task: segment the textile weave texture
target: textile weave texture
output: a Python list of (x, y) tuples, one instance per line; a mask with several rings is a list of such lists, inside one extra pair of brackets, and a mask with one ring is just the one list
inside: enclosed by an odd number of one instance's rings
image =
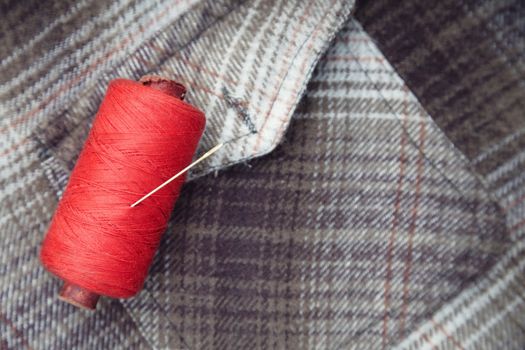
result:
[(470, 168), (475, 171), (505, 215), (508, 239), (514, 244), (491, 271), (437, 313), (402, 343), (400, 348), (522, 348), (524, 343), (525, 321), (523, 306), (524, 277), (525, 191), (525, 119), (524, 115), (525, 81), (524, 39), (525, 33), (525, 5), (519, 1), (442, 1), (423, 4), (417, 1), (404, 1), (401, 7), (396, 1), (381, 0), (371, 2), (361, 1), (355, 14), (389, 60), (447, 136), (467, 157)]
[(60, 284), (39, 266), (38, 250), (46, 229), (109, 81), (117, 77), (136, 79), (145, 74), (157, 74), (181, 81), (188, 89), (187, 101), (203, 109), (207, 117), (207, 130), (201, 143), (203, 151), (222, 141), (226, 143), (223, 151), (189, 176), (194, 177), (267, 152), (277, 145), (303, 92), (316, 62), (348, 15), (354, 3), (342, 0), (282, 1), (166, 1), (131, 0), (107, 1), (84, 0), (79, 2), (69, 1), (9, 1), (2, 5), (2, 57), (0, 63), (0, 182), (1, 186), (0, 229), (2, 233), (0, 286), (2, 343), (6, 347), (59, 348), (82, 347), (89, 348), (144, 347), (151, 336), (139, 333), (128, 313), (115, 301), (103, 303), (96, 315), (88, 315), (60, 302), (55, 296)]
[[(334, 0), (290, 1), (247, 0), (243, 1), (89, 0), (76, 1), (9, 1), (1, 5), (3, 42), (0, 46), (0, 268), (0, 349), (98, 348), (217, 349), (522, 349), (525, 344), (525, 202), (523, 125), (523, 6), (519, 1), (437, 2), (430, 4), (410, 0), (400, 4), (389, 0), (361, 1), (352, 17), (353, 2)], [(188, 86), (188, 101), (204, 110), (209, 120), (200, 152), (221, 141), (228, 146), (217, 156), (189, 175), (192, 180), (183, 190), (143, 291), (131, 300), (102, 300), (96, 313), (86, 313), (55, 299), (60, 283), (38, 265), (39, 246), (109, 80), (116, 77), (136, 78), (153, 73), (176, 79)]]
[(153, 347), (224, 348), (373, 348), (389, 348), (399, 343), (415, 328), (489, 271), (510, 244), (502, 212), (475, 173), (470, 170), (468, 160), (441, 132), (359, 25), (352, 19), (340, 33), (318, 66), (283, 145), (268, 157), (235, 168), (221, 175), (200, 180), (185, 190), (144, 292), (138, 297), (125, 302), (144, 333), (154, 335)]

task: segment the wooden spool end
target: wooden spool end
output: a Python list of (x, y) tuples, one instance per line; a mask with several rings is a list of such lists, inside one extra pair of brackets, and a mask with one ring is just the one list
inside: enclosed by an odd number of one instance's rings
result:
[[(65, 281), (64, 284), (59, 294), (59, 299), (86, 310), (95, 310), (98, 301), (100, 297), (100, 295), (94, 292), (88, 290), (82, 287)], [(146, 86), (147, 86), (183, 100), (186, 93), (186, 88), (181, 84), (172, 80), (171, 80), (154, 75), (147, 75), (140, 78), (139, 82)]]
[(185, 94), (186, 94), (186, 90), (185, 86), (175, 81), (164, 78), (154, 75), (147, 75), (140, 78), (139, 80), (144, 86), (148, 86), (152, 88), (163, 92), (174, 97), (184, 100)]
[(98, 301), (100, 297), (100, 295), (83, 288), (74, 284), (68, 283), (70, 282), (65, 282), (59, 294), (59, 299), (86, 310), (95, 310)]

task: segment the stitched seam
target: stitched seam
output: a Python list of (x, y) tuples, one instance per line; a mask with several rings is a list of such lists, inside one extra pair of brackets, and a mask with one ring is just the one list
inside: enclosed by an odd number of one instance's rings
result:
[[(283, 82), (290, 72), (290, 68), (295, 64), (301, 53), (303, 48), (311, 39), (314, 34), (319, 31), (319, 26), (316, 26), (309, 34), (298, 48), (298, 49), (287, 68), (285, 73), (280, 80), (279, 86), (270, 105), (265, 121), (270, 117), (274, 105), (283, 87)], [(224, 167), (266, 154), (270, 150), (260, 150), (256, 149), (247, 156), (242, 157), (219, 164), (221, 165), (212, 166), (204, 170), (190, 173), (190, 179), (196, 178)], [(257, 131), (257, 133), (251, 133), (236, 137), (225, 142), (226, 144), (242, 140), (247, 137), (255, 137), (259, 135), (264, 126), (264, 121), (262, 126)], [(325, 18), (328, 14), (332, 6), (330, 6), (318, 23), (322, 23)], [(315, 64), (313, 64), (309, 72), (313, 71)]]

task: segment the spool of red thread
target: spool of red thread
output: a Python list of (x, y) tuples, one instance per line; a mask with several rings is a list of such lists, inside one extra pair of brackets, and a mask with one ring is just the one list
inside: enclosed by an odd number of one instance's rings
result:
[(59, 203), (42, 246), (41, 261), (46, 268), (65, 282), (60, 294), (61, 299), (83, 308), (94, 309), (100, 295), (118, 298), (129, 298), (140, 291), (184, 180), (182, 176), (135, 207), (129, 206), (177, 172), (190, 164), (205, 126), (205, 118), (202, 112), (183, 101), (186, 89), (181, 84), (154, 76), (146, 76), (138, 82), (121, 79), (112, 81), (95, 119), (92, 128), (70, 178), (66, 189)]

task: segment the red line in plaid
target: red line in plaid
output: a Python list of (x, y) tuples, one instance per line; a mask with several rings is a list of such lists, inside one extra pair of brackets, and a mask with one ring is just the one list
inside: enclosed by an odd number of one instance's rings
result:
[[(281, 81), (285, 78), (287, 73), (286, 66), (284, 66), (279, 73), (279, 77), (278, 82), (273, 91), (273, 98), (272, 96), (270, 107), (263, 121), (260, 131), (257, 135), (253, 149), (254, 154), (258, 151), (262, 137), (263, 132), (267, 123), (272, 110), (274, 104), (278, 97), (279, 91), (279, 86), (281, 86)], [(295, 42), (300, 28), (301, 30), (306, 22), (307, 24), (307, 19), (310, 13), (313, 3), (313, 1), (309, 1), (306, 8), (304, 16), (305, 21), (301, 21), (301, 25), (295, 28), (292, 34), (292, 38), (290, 42)], [(294, 46), (290, 45), (287, 51), (284, 55), (285, 57), (289, 57), (292, 52), (293, 47)], [(320, 21), (313, 31), (312, 36), (319, 30)]]
[(525, 194), (524, 194), (513, 201), (507, 205), (508, 206), (503, 207), (503, 211), (506, 213), (511, 209), (515, 207), (520, 204), (522, 204), (525, 199)]
[[(196, 89), (215, 96), (220, 99), (225, 100), (227, 99), (222, 93), (217, 93), (206, 87), (191, 81), (186, 80), (186, 77), (182, 76), (171, 67), (167, 67), (167, 72), (169, 72), (171, 77), (177, 80), (185, 86), (189, 90)], [(222, 79), (220, 74), (203, 68), (194, 63), (191, 63), (188, 59), (180, 60), (186, 63), (190, 63), (195, 66), (200, 70), (212, 76), (216, 76), (220, 80), (226, 81), (227, 82), (231, 81), (231, 84), (235, 85), (237, 83), (230, 79)], [(146, 68), (151, 66), (151, 61), (148, 61), (142, 58), (138, 58), (139, 61), (145, 64)], [(248, 104), (244, 101), (239, 101), (239, 103), (242, 107), (247, 108)], [(256, 113), (262, 113), (261, 109), (257, 107), (252, 107)], [(151, 49), (158, 51), (157, 47), (153, 45), (148, 45)], [(261, 94), (267, 97), (267, 96), (261, 89)], [(173, 56), (181, 57), (177, 55)]]
[(25, 144), (29, 141), (27, 138), (25, 138), (20, 141), (12, 145), (12, 146), (0, 153), (0, 156), (6, 156), (14, 151), (21, 146)]
[[(145, 31), (145, 29), (166, 15), (170, 11), (164, 11), (159, 16), (151, 18), (145, 25), (139, 27), (138, 30), (132, 33), (104, 56), (98, 59), (89, 66), (83, 70), (74, 78), (67, 82), (57, 91), (39, 104), (33, 109), (17, 118), (14, 118), (14, 120), (6, 126), (0, 128), (0, 133), (2, 133), (13, 128), (21, 123), (26, 121), (32, 117), (40, 110), (44, 108), (57, 98), (70, 89), (73, 85), (79, 81), (86, 75), (90, 73), (95, 67), (111, 58), (114, 54), (127, 46), (135, 36)], [(175, 5), (181, 2), (181, 0), (177, 0)]]
[[(286, 101), (287, 103), (285, 110), (287, 111), (284, 118), (280, 118), (280, 123), (278, 131), (275, 135), (272, 141), (273, 145), (276, 141), (275, 139), (279, 137), (284, 131), (285, 124), (287, 119), (286, 116), (290, 114), (294, 106), (295, 98), (290, 98)], [(307, 47), (308, 50), (311, 51), (313, 50), (313, 43), (319, 32), (319, 24), (311, 34), (310, 41)], [(306, 70), (307, 60), (306, 54), (301, 65), (300, 70), (304, 72)], [(296, 80), (293, 90), (294, 93), (298, 93), (299, 85), (299, 80)], [(329, 8), (332, 8), (335, 4), (335, 0), (330, 4)]]
[[(198, 64), (178, 53), (174, 53), (173, 56), (186, 65), (191, 67), (210, 76), (215, 77), (217, 80), (225, 82), (232, 85), (238, 85), (239, 81), (232, 79), (228, 77), (224, 74), (220, 74), (215, 71), (211, 69), (207, 69), (204, 65)], [(226, 99), (223, 95), (212, 92), (212, 91), (194, 83), (195, 82), (187, 82), (187, 83), (197, 87), (197, 88), (210, 93), (222, 99)], [(269, 94), (265, 89), (253, 87), (247, 91), (257, 91), (261, 95), (269, 99)], [(160, 48), (152, 42), (145, 44), (150, 48), (158, 52), (162, 52), (162, 48)], [(140, 59), (145, 65), (145, 67), (151, 67), (155, 64), (153, 62), (140, 58)], [(169, 71), (174, 74), (178, 74), (172, 66), (168, 66)], [(239, 101), (243, 107), (247, 108), (247, 103), (244, 101)], [(184, 80), (186, 78), (179, 76), (181, 82), (186, 83)], [(256, 111), (260, 113), (260, 110)]]
[[(405, 328), (405, 324), (408, 305), (409, 285), (409, 279), (412, 263), (413, 238), (417, 225), (417, 218), (422, 179), (422, 175), (424, 167), (424, 160), (423, 153), (425, 137), (426, 135), (425, 122), (420, 121), (420, 133), (419, 135), (420, 143), (419, 147), (420, 151), (418, 155), (417, 166), (416, 189), (414, 201), (414, 205), (412, 211), (412, 220), (409, 232), (405, 269), (403, 277), (403, 289), (402, 308), (399, 331), (399, 336), (402, 337)], [(406, 86), (404, 86), (405, 93), (407, 89)]]
[[(388, 341), (388, 325), (390, 306), (390, 293), (392, 274), (392, 261), (394, 244), (397, 231), (397, 227), (399, 223), (399, 215), (404, 177), (406, 163), (405, 150), (405, 146), (407, 142), (406, 135), (403, 129), (401, 131), (399, 167), (399, 176), (396, 191), (394, 210), (391, 233), (387, 248), (387, 260), (386, 277), (384, 287), (384, 309), (382, 342), (383, 348), (386, 348)], [(405, 112), (403, 115), (403, 128), (405, 130), (408, 118)]]
[(0, 320), (1, 320), (10, 327), (13, 332), (16, 336), (16, 337), (20, 338), (24, 346), (28, 349), (32, 349), (23, 334), (21, 330), (17, 328), (15, 324), (2, 313), (0, 311)]
[(438, 350), (439, 350), (439, 348), (431, 342), (432, 341), (428, 338), (427, 334), (423, 333), (422, 337), (433, 349)]
[(442, 325), (437, 322), (432, 318), (430, 319), (434, 326), (442, 332), (458, 349), (464, 350), (464, 349), (460, 342), (455, 339), (452, 335), (448, 333)]
[(523, 219), (509, 228), (509, 232), (512, 233), (519, 230), (520, 229), (524, 226), (525, 226), (525, 219)]

